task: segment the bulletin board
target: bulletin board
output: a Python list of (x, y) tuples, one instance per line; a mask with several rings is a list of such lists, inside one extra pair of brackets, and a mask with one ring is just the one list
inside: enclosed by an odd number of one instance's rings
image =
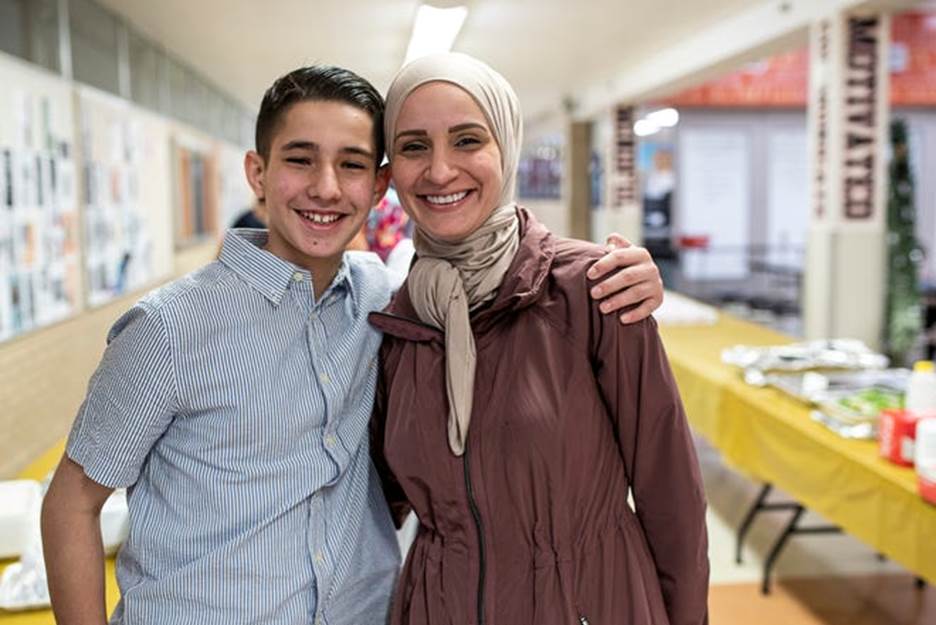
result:
[(77, 186), (74, 147), (74, 114), (71, 84), (11, 57), (0, 55), (0, 133), (0, 341), (55, 322), (76, 313), (80, 307), (81, 275), (79, 267)]
[(120, 99), (88, 87), (80, 86), (77, 94), (82, 170), (82, 199), (84, 227), (84, 271), (88, 302), (92, 306), (101, 305), (127, 292), (143, 288), (168, 277), (172, 271), (172, 214), (164, 208), (171, 205), (171, 175), (169, 161), (169, 132), (167, 124), (159, 118)]

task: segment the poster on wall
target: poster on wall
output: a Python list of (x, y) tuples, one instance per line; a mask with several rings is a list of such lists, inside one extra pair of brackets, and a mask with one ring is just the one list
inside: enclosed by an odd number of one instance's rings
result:
[(680, 237), (706, 240), (706, 245), (702, 248), (687, 250), (682, 254), (683, 268), (687, 277), (694, 280), (738, 279), (747, 276), (746, 252), (749, 242), (748, 230), (750, 209), (749, 169), (750, 155), (749, 137), (743, 130), (730, 128), (710, 128), (706, 129), (687, 129), (680, 132), (678, 142), (680, 161), (677, 187), (680, 200)]
[(83, 207), (85, 252), (84, 271), (89, 305), (100, 305), (128, 292), (140, 289), (168, 276), (171, 271), (171, 215), (168, 191), (170, 178), (167, 166), (168, 134), (162, 121), (124, 101), (83, 86), (79, 92), (78, 112), (82, 151)]
[(519, 198), (540, 200), (561, 198), (561, 181), (563, 161), (563, 139), (559, 134), (540, 138), (537, 142), (525, 145), (521, 153), (517, 176), (517, 190)]
[(807, 233), (809, 226), (809, 186), (808, 141), (805, 128), (790, 128), (774, 129), (767, 137), (767, 188), (768, 218), (767, 223), (768, 263), (778, 268), (798, 270), (803, 270)]
[(175, 236), (176, 246), (182, 248), (197, 244), (219, 236), (222, 229), (219, 202), (220, 189), (219, 168), (219, 157), (217, 145), (213, 140), (182, 128), (177, 128), (173, 135), (172, 166), (174, 170), (175, 190)]
[(0, 54), (0, 81), (5, 87), (0, 92), (0, 341), (63, 319), (78, 311), (80, 304), (80, 272), (78, 264), (78, 213), (73, 142), (73, 111), (70, 85), (52, 75)]

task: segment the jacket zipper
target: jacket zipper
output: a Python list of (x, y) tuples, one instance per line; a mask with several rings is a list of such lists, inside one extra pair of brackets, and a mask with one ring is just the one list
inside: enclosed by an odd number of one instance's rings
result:
[[(484, 586), (486, 565), (485, 560), (485, 548), (482, 519), (474, 497), (470, 475), (469, 451), (467, 442), (466, 444), (463, 459), (466, 489), (470, 508), (475, 525), (479, 544), (479, 572), (477, 598), (478, 625), (484, 625)], [(422, 327), (437, 332), (441, 332), (439, 329), (426, 323), (391, 313), (380, 311), (376, 315), (405, 322), (418, 327)]]
[(588, 619), (584, 616), (579, 615), (579, 621), (580, 625), (590, 625), (590, 623)]
[(469, 448), (466, 443), (465, 451), (463, 455), (465, 480), (469, 504), (475, 524), (478, 537), (479, 547), (479, 573), (477, 599), (478, 625), (484, 625), (484, 591), (485, 569), (485, 549), (482, 520), (474, 496), (471, 483), (469, 457)]

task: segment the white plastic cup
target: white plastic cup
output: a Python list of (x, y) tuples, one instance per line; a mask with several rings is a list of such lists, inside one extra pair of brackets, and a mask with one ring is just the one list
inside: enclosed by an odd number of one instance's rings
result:
[(915, 460), (916, 472), (921, 480), (931, 483), (936, 483), (936, 417), (928, 417), (920, 420), (917, 424), (915, 451)]
[(917, 361), (909, 378), (905, 399), (905, 409), (919, 415), (936, 412), (936, 370), (932, 361)]

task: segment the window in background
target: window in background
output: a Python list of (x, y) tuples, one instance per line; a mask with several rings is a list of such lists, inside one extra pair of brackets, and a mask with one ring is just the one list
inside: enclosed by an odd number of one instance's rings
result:
[(561, 182), (563, 161), (562, 144), (561, 136), (545, 138), (524, 148), (521, 154), (518, 170), (518, 196), (523, 199), (561, 199)]
[(234, 144), (241, 145), (240, 126), (240, 118), (241, 112), (238, 104), (228, 99), (224, 99), (224, 124), (223, 137), (228, 141)]
[(208, 86), (205, 93), (205, 109), (207, 116), (205, 128), (214, 135), (219, 137), (223, 137), (224, 125), (224, 120), (223, 116), (224, 110), (224, 102), (221, 95), (213, 87)]
[(246, 146), (255, 147), (255, 125), (256, 119), (255, 114), (247, 113), (243, 113), (240, 117), (240, 144)]
[(174, 59), (170, 57), (168, 61), (169, 110), (169, 114), (173, 117), (179, 120), (186, 121), (188, 116), (186, 91), (187, 83), (187, 73), (186, 68)]
[(153, 111), (164, 113), (168, 113), (168, 103), (164, 100), (162, 92), (167, 77), (163, 54), (146, 39), (131, 30), (129, 36), (129, 52), (131, 97), (134, 102)]
[(187, 121), (196, 128), (203, 130), (207, 130), (209, 126), (209, 122), (207, 90), (203, 82), (197, 74), (190, 70), (187, 73), (187, 95), (188, 101), (187, 106), (188, 116)]
[(176, 233), (175, 238), (177, 249), (203, 241), (217, 231), (219, 210), (217, 190), (220, 188), (217, 153), (210, 151), (209, 146), (198, 141), (188, 142), (183, 136), (184, 143), (175, 144), (173, 159), (175, 171), (176, 213), (175, 217)]
[(198, 111), (198, 128), (215, 136), (219, 135), (217, 131), (219, 119), (217, 118), (218, 114), (218, 107), (213, 87), (204, 82), (200, 81), (196, 91), (198, 95), (199, 104)]
[(58, 3), (54, 0), (0, 0), (0, 50), (34, 63), (55, 72), (60, 70), (58, 19)]
[(89, 0), (69, 0), (70, 35), (71, 39), (73, 74), (75, 79), (92, 86), (119, 95), (119, 85), (118, 20), (109, 12)]

